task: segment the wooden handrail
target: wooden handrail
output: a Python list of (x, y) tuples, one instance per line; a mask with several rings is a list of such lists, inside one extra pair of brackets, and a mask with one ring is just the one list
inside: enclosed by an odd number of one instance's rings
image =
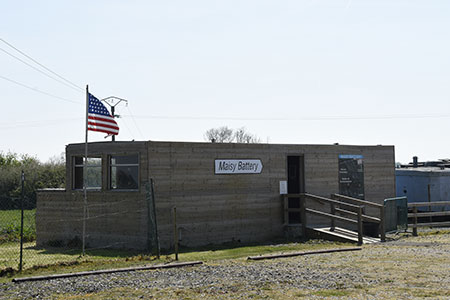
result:
[[(335, 230), (334, 229), (335, 220), (338, 220), (354, 224), (356, 224), (358, 229), (358, 243), (360, 246), (363, 242), (363, 229), (362, 225), (363, 215), (362, 213), (363, 207), (361, 206), (323, 197), (305, 193), (298, 194), (285, 194), (283, 198), (284, 198), (284, 204), (285, 218), (288, 222), (288, 215), (289, 211), (299, 211), (302, 225), (302, 236), (306, 238), (307, 236), (307, 213), (319, 215), (323, 217), (327, 217), (331, 219), (331, 231)], [(318, 202), (322, 204), (326, 203), (330, 204), (331, 213), (328, 213), (308, 208), (305, 207), (306, 199), (313, 200)], [(288, 208), (287, 203), (289, 198), (298, 198), (300, 201), (300, 207), (296, 209), (294, 208)], [(337, 209), (341, 211), (347, 212), (353, 216), (356, 214), (357, 220), (350, 219), (345, 217), (339, 216), (335, 214)], [(345, 210), (341, 208), (336, 208), (336, 206), (350, 208), (356, 210), (356, 212), (350, 211)]]
[(418, 207), (444, 206), (450, 204), (450, 201), (436, 201), (432, 202), (420, 202), (408, 203), (408, 207), (413, 209), (413, 212), (406, 215), (413, 218), (413, 224), (407, 225), (413, 227), (413, 235), (416, 236), (418, 235), (417, 231), (417, 227), (424, 226), (445, 226), (450, 224), (450, 222), (438, 222), (422, 223), (418, 224), (418, 218), (421, 217), (445, 216), (450, 216), (450, 211), (445, 211), (431, 212), (433, 211), (419, 212)]
[(344, 206), (356, 209), (360, 208), (359, 207), (358, 205), (351, 204), (344, 202), (327, 198), (319, 196), (309, 194), (305, 193), (304, 196), (309, 199), (319, 201), (336, 204), (337, 205)]
[[(367, 221), (379, 223), (381, 221), (380, 218), (378, 218), (363, 214), (362, 217), (363, 221)], [(357, 213), (337, 208), (335, 210), (340, 213), (346, 214), (354, 216), (357, 216)]]
[(415, 228), (417, 231), (417, 227), (426, 227), (424, 226), (431, 227), (446, 226), (450, 226), (450, 221), (446, 221), (444, 222), (437, 222), (425, 223), (411, 224), (407, 225), (413, 227), (413, 232)]
[(450, 216), (450, 211), (442, 211), (438, 212), (422, 212), (412, 213), (408, 213), (408, 218), (414, 217), (417, 214), (418, 217), (426, 217), (443, 216)]
[(359, 223), (355, 220), (328, 213), (323, 212), (319, 211), (313, 209), (305, 208), (306, 212), (318, 215), (325, 217), (350, 223), (355, 224)]
[(385, 238), (386, 238), (385, 234), (384, 205), (383, 205), (376, 203), (351, 197), (335, 193), (331, 195), (331, 198), (336, 199), (336, 198), (341, 200), (344, 199), (348, 201), (352, 201), (353, 203), (357, 203), (361, 205), (371, 206), (379, 209), (379, 218), (375, 218), (364, 214), (363, 213), (362, 218), (367, 220), (370, 219), (370, 221), (374, 221), (379, 223), (380, 238), (382, 242), (385, 242)]
[(432, 202), (416, 202), (408, 203), (408, 207), (417, 207), (434, 206), (441, 206), (450, 205), (450, 201), (434, 201)]
[(355, 202), (361, 205), (365, 205), (379, 208), (384, 205), (376, 203), (351, 197), (339, 194), (332, 194), (331, 196), (334, 200), (334, 198), (343, 199), (350, 201)]

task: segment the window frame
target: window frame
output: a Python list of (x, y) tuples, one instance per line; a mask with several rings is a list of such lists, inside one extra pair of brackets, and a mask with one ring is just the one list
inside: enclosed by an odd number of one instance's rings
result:
[[(84, 167), (84, 163), (85, 157), (80, 155), (73, 155), (72, 158), (72, 190), (83, 190), (84, 188), (84, 174), (85, 176)], [(97, 155), (92, 155), (94, 156), (88, 156), (88, 162), (90, 158), (91, 159), (99, 159), (101, 164), (97, 165), (87, 165), (87, 168), (99, 168), (100, 170), (100, 186), (91, 187), (89, 186), (86, 187), (86, 190), (93, 191), (98, 191), (102, 190), (103, 186), (103, 159), (101, 156)], [(76, 182), (76, 169), (78, 168), (82, 170), (82, 182), (81, 187), (77, 187)], [(83, 159), (81, 164), (77, 164), (76, 161), (79, 158)]]
[[(122, 191), (129, 192), (135, 192), (140, 190), (140, 154), (138, 153), (115, 153), (117, 154), (112, 154), (108, 155), (108, 189), (112, 191), (119, 192), (124, 192)], [(112, 169), (115, 167), (136, 167), (137, 169), (137, 187), (135, 188), (113, 188), (113, 184), (112, 180), (113, 178), (112, 173), (113, 175)], [(111, 160), (115, 157), (124, 157), (127, 156), (136, 156), (137, 158), (137, 163), (117, 164), (113, 164)]]

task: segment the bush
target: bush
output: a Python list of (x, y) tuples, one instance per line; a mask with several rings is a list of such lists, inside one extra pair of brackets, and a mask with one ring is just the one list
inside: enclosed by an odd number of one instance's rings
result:
[[(0, 243), (11, 242), (16, 242), (20, 241), (21, 210), (5, 210), (0, 212)], [(35, 210), (24, 210), (24, 228), (23, 232), (24, 242), (30, 242), (36, 240), (35, 215)]]
[(19, 155), (15, 153), (10, 153), (4, 154), (0, 152), (0, 209), (20, 209), (21, 185), (21, 173), (23, 170), (25, 174), (24, 193), (25, 195), (24, 208), (29, 209), (35, 208), (36, 204), (36, 190), (44, 188), (57, 188), (64, 187), (65, 179), (65, 163), (63, 158), (53, 159), (46, 163), (42, 163), (35, 158), (27, 155)]

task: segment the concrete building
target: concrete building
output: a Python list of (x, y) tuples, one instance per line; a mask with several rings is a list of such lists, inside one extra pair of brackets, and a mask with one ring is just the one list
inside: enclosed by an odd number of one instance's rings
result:
[[(291, 212), (286, 220), (281, 194), (306, 192), (326, 197), (335, 192), (382, 204), (384, 199), (395, 196), (394, 146), (305, 145), (208, 143), (135, 141), (129, 142), (101, 142), (89, 144), (89, 163), (86, 171), (88, 184), (88, 217), (86, 225), (88, 247), (108, 247), (146, 249), (152, 230), (147, 188), (150, 178), (154, 181), (155, 208), (158, 234), (162, 249), (173, 246), (173, 207), (177, 207), (177, 221), (180, 245), (193, 246), (239, 241), (243, 243), (267, 241), (284, 236), (287, 227), (301, 223), (299, 214)], [(37, 231), (37, 244), (41, 246), (53, 241), (59, 241), (66, 245), (81, 237), (83, 214), (83, 166), (84, 144), (69, 144), (66, 148), (66, 188), (62, 190), (47, 190), (38, 192), (36, 217)], [(324, 221), (319, 217), (311, 217), (307, 223), (320, 223)], [(296, 202), (292, 201), (288, 205), (295, 208)]]

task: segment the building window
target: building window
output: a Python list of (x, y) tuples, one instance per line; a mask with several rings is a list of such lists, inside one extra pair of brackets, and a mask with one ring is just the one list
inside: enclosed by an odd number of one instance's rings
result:
[[(102, 183), (102, 162), (101, 158), (95, 157), (88, 157), (87, 162), (87, 174), (86, 189), (101, 189)], [(73, 186), (74, 189), (83, 189), (84, 183), (84, 157), (74, 157), (74, 161)]]
[(138, 182), (139, 178), (139, 166), (138, 155), (136, 154), (134, 155), (115, 155), (110, 157), (110, 188), (114, 190), (131, 190), (139, 188)]

